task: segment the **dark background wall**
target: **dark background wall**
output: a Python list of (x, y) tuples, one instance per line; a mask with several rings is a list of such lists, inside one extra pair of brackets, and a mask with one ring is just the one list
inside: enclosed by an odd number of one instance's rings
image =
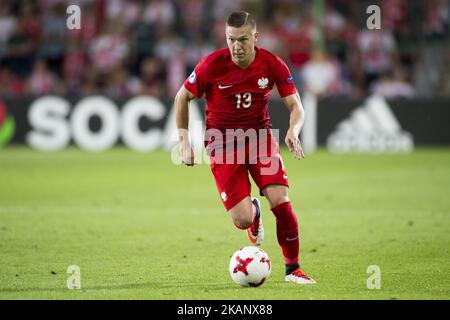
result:
[[(421, 100), (404, 100), (388, 101), (388, 104), (399, 122), (403, 130), (412, 133), (415, 145), (450, 145), (450, 100), (442, 99), (423, 99)], [(324, 145), (328, 136), (336, 129), (336, 125), (341, 121), (349, 117), (353, 110), (362, 105), (364, 101), (358, 101), (334, 98), (320, 101), (318, 105), (318, 144)], [(16, 130), (11, 143), (24, 143), (26, 134), (31, 128), (27, 118), (29, 107), (35, 99), (24, 97), (3, 100), (9, 115), (14, 117), (16, 124)], [(269, 109), (271, 115), (273, 127), (279, 130), (282, 138), (288, 129), (289, 112), (281, 101), (272, 100)], [(139, 124), (143, 131), (155, 125), (163, 128), (170, 112), (171, 102), (163, 102), (167, 110), (167, 114), (163, 120), (156, 122), (150, 122), (143, 117)], [(101, 124), (94, 116), (90, 122), (91, 127), (96, 131)], [(126, 103), (126, 99), (114, 101), (119, 109)], [(204, 102), (200, 100), (199, 105), (203, 114)], [(73, 107), (79, 99), (72, 99), (70, 102)]]

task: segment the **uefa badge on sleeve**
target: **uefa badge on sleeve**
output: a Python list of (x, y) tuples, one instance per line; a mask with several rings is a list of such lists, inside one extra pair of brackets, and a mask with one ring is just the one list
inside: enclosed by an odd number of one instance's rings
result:
[(190, 75), (188, 79), (188, 82), (192, 84), (195, 83), (196, 79), (196, 74), (194, 70)]

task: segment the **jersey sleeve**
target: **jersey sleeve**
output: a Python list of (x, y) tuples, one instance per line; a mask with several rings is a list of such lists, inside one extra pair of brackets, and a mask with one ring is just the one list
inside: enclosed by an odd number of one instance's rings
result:
[(274, 75), (274, 79), (279, 93), (281, 97), (285, 97), (298, 92), (295, 85), (294, 80), (288, 67), (284, 61), (278, 57), (276, 57), (274, 62), (272, 68)]
[(196, 66), (190, 76), (185, 80), (184, 85), (187, 90), (188, 90), (198, 98), (201, 98), (207, 89), (207, 66), (203, 59)]

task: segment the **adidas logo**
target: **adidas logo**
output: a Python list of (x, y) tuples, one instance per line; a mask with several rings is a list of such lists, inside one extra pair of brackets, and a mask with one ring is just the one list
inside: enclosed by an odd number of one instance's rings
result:
[(408, 152), (412, 150), (414, 146), (412, 134), (403, 131), (399, 123), (384, 98), (377, 96), (372, 96), (367, 99), (363, 105), (359, 107), (351, 113), (350, 117), (337, 124), (337, 129), (327, 138), (327, 145), (330, 151), (335, 152)]

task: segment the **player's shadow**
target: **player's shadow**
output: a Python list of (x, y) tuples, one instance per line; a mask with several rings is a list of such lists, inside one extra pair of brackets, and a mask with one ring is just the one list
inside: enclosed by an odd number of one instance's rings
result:
[[(198, 283), (166, 284), (154, 282), (145, 282), (141, 283), (132, 283), (116, 285), (83, 286), (78, 290), (71, 290), (67, 288), (35, 288), (0, 288), (0, 293), (18, 293), (22, 292), (26, 293), (37, 292), (60, 292), (75, 291), (73, 292), (82, 291), (80, 292), (103, 290), (113, 290), (136, 289), (140, 289), (159, 290), (179, 288), (179, 289), (186, 288), (198, 288), (199, 284)], [(209, 291), (217, 291), (222, 290), (233, 289), (233, 286), (230, 286), (230, 284), (210, 284), (207, 289)]]
[(148, 283), (135, 283), (116, 285), (111, 285), (89, 286), (82, 286), (80, 290), (71, 290), (67, 288), (0, 288), (0, 293), (28, 292), (52, 292), (75, 291), (80, 291), (85, 292), (83, 291), (104, 290), (113, 290), (134, 289), (138, 289), (155, 288), (156, 283), (152, 283), (146, 282)]

